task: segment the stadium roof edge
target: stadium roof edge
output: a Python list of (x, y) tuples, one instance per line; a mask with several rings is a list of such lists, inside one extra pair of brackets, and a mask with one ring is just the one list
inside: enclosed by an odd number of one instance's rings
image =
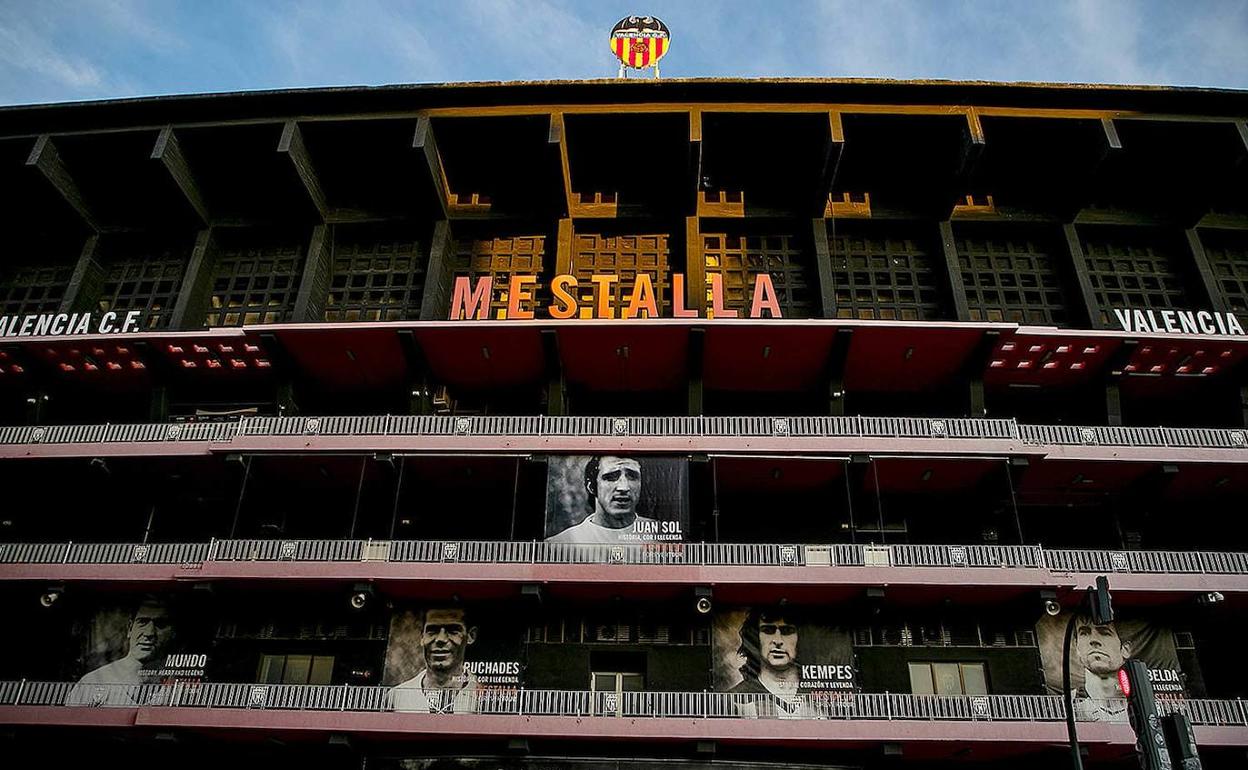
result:
[(0, 106), (0, 134), (70, 130), (114, 125), (195, 122), (304, 115), (379, 113), (437, 108), (530, 104), (593, 104), (638, 102), (742, 102), (955, 105), (1031, 108), (1092, 109), (1171, 114), (1248, 117), (1248, 90), (1178, 86), (851, 78), (667, 78), (662, 80), (605, 78), (585, 80), (502, 81), (327, 87), (169, 95), (72, 102)]

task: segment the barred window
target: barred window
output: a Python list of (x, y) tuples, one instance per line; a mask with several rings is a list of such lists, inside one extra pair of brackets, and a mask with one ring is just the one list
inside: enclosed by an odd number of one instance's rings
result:
[(295, 303), (298, 282), (303, 262), (303, 246), (294, 240), (236, 247), (232, 245), (220, 248), (215, 259), (210, 308), (205, 318), (205, 325), (210, 327), (282, 322), (288, 319)]
[(59, 309), (73, 271), (73, 266), (66, 264), (16, 266), (0, 279), (0, 306), (4, 315), (19, 315), (55, 312)]
[[(454, 276), (468, 276), (474, 283), (479, 277), (490, 276), (492, 280), (492, 289), (487, 317), (501, 319), (509, 301), (509, 282), (512, 275), (542, 276), (545, 256), (545, 237), (540, 235), (461, 240), (456, 242)], [(525, 309), (535, 311), (539, 304), (543, 304), (540, 291), (534, 291), (532, 299), (522, 304)]]
[(665, 315), (670, 305), (669, 239), (667, 234), (637, 234), (609, 235), (593, 233), (577, 233), (575, 240), (573, 273), (578, 282), (578, 299), (581, 317), (591, 317), (593, 313), (595, 288), (590, 276), (597, 274), (615, 275), (619, 279), (610, 285), (613, 303), (619, 316), (634, 288), (638, 274), (645, 273), (650, 276), (660, 315)]
[(1243, 317), (1248, 317), (1248, 232), (1232, 232), (1202, 233), (1202, 239), (1205, 243), (1206, 254), (1218, 288), (1221, 292), (1229, 310)]
[(547, 617), (541, 623), (528, 626), (526, 638), (529, 643), (566, 644), (638, 644), (668, 646), (708, 645), (710, 641), (709, 627), (700, 623), (668, 618), (639, 618), (633, 615), (619, 616), (610, 613), (586, 616), (575, 615)]
[(425, 280), (425, 266), (421, 244), (413, 239), (361, 238), (335, 243), (332, 274), (326, 303), (325, 321), (384, 321), (418, 319)]
[(1063, 326), (1069, 322), (1067, 299), (1055, 259), (1046, 243), (1037, 238), (1022, 236), (1001, 236), (984, 234), (958, 238), (956, 246), (971, 319), (977, 321), (1000, 321)]
[(896, 647), (1033, 647), (1037, 644), (1033, 629), (1024, 625), (1004, 620), (982, 622), (965, 618), (947, 618), (918, 617), (906, 619), (896, 619), (856, 628), (853, 633), (854, 645), (860, 647), (875, 646)]
[(105, 257), (102, 263), (105, 276), (97, 306), (100, 312), (138, 310), (144, 328), (153, 329), (164, 328), (168, 326), (190, 255), (190, 246), (174, 246), (145, 243), (114, 258)]
[(1098, 233), (1084, 239), (1083, 246), (1090, 280), (1103, 324), (1111, 324), (1113, 308), (1154, 309), (1187, 309), (1191, 307), (1186, 288), (1179, 274), (1179, 264), (1171, 246), (1157, 238), (1138, 233), (1116, 232)]
[(942, 288), (943, 255), (933, 255), (926, 240), (909, 233), (869, 232), (858, 230), (847, 233), (833, 232), (834, 228), (829, 227), (829, 243), (836, 317), (845, 318), (892, 320), (934, 320), (952, 317)]
[[(724, 291), (724, 306), (745, 316), (750, 309), (756, 274), (766, 273), (770, 274), (783, 317), (806, 318), (817, 316), (816, 305), (818, 292), (813, 271), (813, 258), (797, 236), (789, 234), (745, 235), (722, 233), (704, 233), (703, 237), (703, 253), (708, 277), (713, 274), (721, 274)], [(711, 298), (708, 280), (707, 296), (708, 306)]]

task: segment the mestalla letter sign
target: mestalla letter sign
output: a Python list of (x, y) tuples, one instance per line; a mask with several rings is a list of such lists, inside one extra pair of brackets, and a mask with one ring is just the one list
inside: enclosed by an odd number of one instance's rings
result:
[(140, 310), (128, 310), (123, 313), (110, 311), (97, 315), (90, 313), (56, 313), (0, 316), (0, 337), (26, 337), (127, 334), (140, 331)]
[(1229, 312), (1140, 309), (1126, 309), (1114, 308), (1113, 314), (1124, 331), (1134, 333), (1156, 333), (1246, 336), (1245, 329), (1235, 314)]
[[(545, 316), (555, 319), (584, 317), (603, 319), (655, 318), (659, 316), (659, 301), (650, 274), (638, 273), (630, 290), (617, 302), (611, 287), (620, 279), (614, 274), (596, 274), (589, 277), (589, 286), (585, 286), (574, 275), (560, 274), (551, 283), (552, 302), (543, 310)], [(457, 276), (454, 282), (450, 306), (449, 320), (485, 319), (496, 289), (490, 276), (477, 277)], [(536, 312), (525, 305), (533, 301), (538, 278), (533, 275), (511, 275), (505, 291), (507, 306), (498, 313), (501, 319), (533, 319)], [(783, 317), (770, 273), (757, 273), (755, 277), (748, 314), (748, 318)], [(685, 275), (675, 272), (672, 276), (672, 299), (671, 316), (675, 318), (693, 318), (698, 316), (697, 308), (687, 308), (685, 298)], [(711, 314), (716, 318), (733, 318), (743, 314), (725, 306), (722, 275), (707, 275), (711, 290)], [(592, 289), (588, 299), (577, 294), (581, 287)]]

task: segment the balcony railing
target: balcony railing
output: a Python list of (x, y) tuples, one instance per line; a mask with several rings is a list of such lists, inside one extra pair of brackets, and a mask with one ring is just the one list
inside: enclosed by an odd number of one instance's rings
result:
[(174, 564), (201, 565), (214, 562), (370, 562), (415, 563), (663, 565), (795, 567), (998, 568), (1036, 569), (1059, 573), (1097, 573), (1248, 575), (1248, 553), (1197, 551), (1126, 551), (1079, 549), (1046, 549), (1039, 546), (987, 545), (928, 545), (665, 543), (607, 545), (554, 543), (535, 541), (229, 539), (198, 543), (0, 543), (0, 564)]
[(660, 437), (882, 438), (1012, 440), (1034, 445), (1049, 445), (1248, 449), (1248, 433), (1244, 429), (1022, 425), (1011, 419), (871, 417), (858, 416), (758, 417), (729, 416), (698, 417), (401, 416), (245, 417), (229, 423), (163, 423), (0, 427), (0, 445), (103, 443), (120, 442), (229, 442), (246, 437), (343, 436), (407, 436)]
[[(653, 718), (765, 718), (877, 720), (1061, 722), (1065, 717), (1060, 695), (921, 695), (855, 692), (802, 694), (782, 703), (769, 694), (698, 692), (601, 692), (521, 689), (477, 692), (470, 698), (458, 698), (460, 712), (488, 715)], [(168, 707), (214, 709), (389, 712), (403, 710), (392, 688), (375, 686), (271, 685), (236, 683), (199, 683), (104, 685), (21, 680), (0, 682), (0, 706), (126, 707)], [(1162, 710), (1185, 712), (1195, 725), (1248, 726), (1248, 711), (1241, 700), (1161, 700)], [(1093, 711), (1075, 707), (1080, 721)]]

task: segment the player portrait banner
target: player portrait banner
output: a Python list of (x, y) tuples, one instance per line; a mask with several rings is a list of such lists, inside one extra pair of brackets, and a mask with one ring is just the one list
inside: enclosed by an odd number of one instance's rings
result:
[(80, 684), (153, 684), (180, 681), (201, 681), (205, 675), (211, 631), (203, 621), (203, 613), (194, 611), (182, 597), (163, 594), (142, 594), (98, 604), (87, 612), (79, 624), (80, 655), (77, 662)]
[(716, 691), (742, 695), (736, 710), (742, 715), (797, 717), (812, 709), (818, 711), (857, 688), (850, 630), (831, 624), (831, 609), (785, 605), (732, 608), (715, 612), (713, 632), (713, 686)]
[(392, 613), (382, 683), (392, 688), (395, 710), (435, 713), (472, 713), (483, 710), (486, 700), (494, 703), (515, 697), (521, 683), (521, 626), (497, 606), (463, 605), (448, 603), (398, 608)]
[(684, 542), (688, 533), (688, 459), (606, 455), (550, 457), (548, 464), (545, 539), (552, 543), (617, 545)]
[(213, 623), (184, 596), (165, 594), (139, 594), (120, 597), (113, 596), (88, 608), (75, 622), (75, 636), (79, 643), (79, 653), (74, 663), (76, 684), (69, 696), (69, 704), (126, 705), (157, 696), (147, 692), (138, 685), (194, 685), (205, 680)]
[[(1141, 619), (1121, 619), (1109, 624), (1095, 625), (1089, 616), (1080, 615), (1077, 619), (1071, 647), (1071, 685), (1076, 701), (1076, 710), (1082, 718), (1095, 721), (1126, 721), (1126, 702), (1119, 687), (1117, 673), (1127, 659), (1138, 659), (1146, 665), (1155, 694), (1159, 697), (1178, 698), (1186, 697), (1186, 688), (1171, 628)], [(1063, 686), (1062, 666), (1064, 633), (1071, 613), (1064, 612), (1056, 616), (1044, 616), (1037, 623), (1037, 637), (1046, 687), (1050, 693), (1060, 694)]]

